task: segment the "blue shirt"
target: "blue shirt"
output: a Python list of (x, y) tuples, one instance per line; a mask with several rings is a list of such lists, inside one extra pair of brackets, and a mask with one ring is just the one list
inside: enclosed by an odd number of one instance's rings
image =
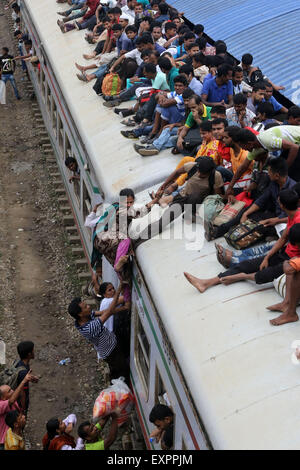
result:
[(233, 85), (231, 80), (228, 81), (228, 83), (223, 85), (219, 87), (216, 83), (216, 77), (213, 78), (204, 82), (202, 91), (202, 95), (207, 95), (207, 101), (211, 103), (214, 102), (214, 103), (218, 103), (224, 100), (224, 102), (228, 104), (229, 102), (229, 98), (228, 100), (229, 95), (233, 96)]
[(262, 101), (265, 102), (271, 103), (273, 106), (275, 113), (281, 110), (282, 106), (272, 95), (271, 98), (268, 100), (263, 99)]
[(123, 34), (121, 35), (122, 39), (122, 49), (127, 51), (128, 52), (134, 50), (136, 47), (135, 43), (136, 45), (137, 36), (133, 39), (129, 39), (125, 32), (125, 37), (123, 37)]
[(188, 87), (193, 91), (196, 95), (201, 96), (203, 86), (199, 80), (195, 77), (194, 76), (190, 83)]
[(162, 54), (166, 49), (157, 43), (155, 43), (154, 46), (156, 51), (160, 54)]
[(169, 21), (170, 19), (169, 15), (160, 15), (159, 17), (155, 18), (155, 22), (162, 23), (165, 21)]
[(283, 188), (281, 190), (280, 188), (277, 182), (271, 181), (269, 185), (260, 197), (253, 202), (261, 209), (265, 209), (271, 204), (273, 205), (276, 216), (280, 218), (284, 218), (288, 216), (280, 207), (278, 200), (278, 198), (280, 191), (286, 189), (291, 189), (296, 183), (294, 180), (287, 176), (287, 180)]

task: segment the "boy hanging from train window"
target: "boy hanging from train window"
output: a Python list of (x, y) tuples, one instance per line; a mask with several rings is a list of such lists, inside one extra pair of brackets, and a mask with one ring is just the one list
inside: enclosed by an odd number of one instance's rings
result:
[(155, 438), (156, 442), (160, 442), (162, 450), (169, 450), (173, 448), (174, 426), (174, 414), (170, 407), (162, 404), (156, 404), (152, 409), (149, 416), (149, 421), (155, 425), (157, 429), (154, 429), (150, 435), (150, 438)]

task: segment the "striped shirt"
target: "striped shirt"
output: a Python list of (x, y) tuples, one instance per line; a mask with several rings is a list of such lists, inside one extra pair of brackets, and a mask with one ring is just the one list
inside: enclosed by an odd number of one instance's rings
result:
[(92, 343), (98, 354), (98, 358), (103, 359), (107, 358), (111, 354), (115, 348), (117, 344), (116, 337), (114, 333), (109, 331), (103, 324), (100, 318), (95, 316), (95, 312), (92, 310), (90, 317), (90, 321), (81, 326), (75, 321), (75, 326), (83, 337), (88, 341)]
[(175, 91), (171, 91), (171, 92), (167, 94), (167, 98), (169, 99), (173, 99), (176, 101), (176, 105), (178, 110), (181, 114), (184, 114), (185, 112), (185, 108), (184, 101), (182, 97), (182, 95), (178, 95)]

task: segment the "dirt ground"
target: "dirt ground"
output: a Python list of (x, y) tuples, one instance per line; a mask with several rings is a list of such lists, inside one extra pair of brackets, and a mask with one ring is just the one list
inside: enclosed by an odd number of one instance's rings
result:
[[(16, 346), (21, 340), (32, 340), (35, 344), (35, 359), (32, 363), (33, 372), (40, 377), (39, 383), (30, 385), (30, 408), (26, 430), (27, 448), (41, 449), (41, 441), (45, 431), (45, 422), (53, 416), (64, 418), (70, 413), (77, 413), (78, 423), (91, 417), (93, 404), (100, 390), (104, 388), (105, 366), (97, 363), (95, 350), (79, 336), (67, 311), (67, 306), (73, 296), (80, 295), (70, 256), (70, 249), (61, 221), (62, 217), (56, 205), (54, 194), (34, 120), (30, 97), (25, 94), (25, 81), (19, 65), (15, 74), (22, 100), (16, 101), (9, 83), (7, 87), (7, 105), (0, 105), (0, 156), (1, 162), (0, 185), (0, 336), (7, 344), (7, 364), (17, 357)], [(9, 12), (4, 11), (2, 2), (0, 8), (0, 47), (7, 46), (12, 54), (16, 53), (12, 40), (12, 33), (8, 25)], [(63, 366), (58, 365), (58, 360), (71, 357), (71, 364)], [(111, 448), (120, 449), (120, 438)]]

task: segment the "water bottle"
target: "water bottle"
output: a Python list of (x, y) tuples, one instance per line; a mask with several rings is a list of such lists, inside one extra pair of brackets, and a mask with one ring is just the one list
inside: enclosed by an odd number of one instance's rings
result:
[(149, 440), (150, 444), (151, 443), (155, 441), (155, 438), (154, 437), (150, 437)]
[(66, 359), (61, 359), (63, 360), (59, 361), (59, 365), (65, 365), (71, 362), (71, 359), (69, 358), (64, 358)]

